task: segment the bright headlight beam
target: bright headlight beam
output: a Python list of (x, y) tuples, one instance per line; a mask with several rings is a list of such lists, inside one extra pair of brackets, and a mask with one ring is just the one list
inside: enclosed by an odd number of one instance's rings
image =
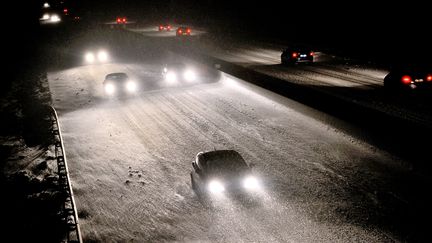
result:
[(213, 194), (219, 194), (225, 191), (225, 189), (222, 183), (216, 180), (211, 181), (208, 185), (208, 190)]
[(168, 72), (166, 75), (165, 79), (170, 83), (173, 83), (177, 81), (177, 76), (175, 72)]
[(243, 185), (246, 189), (251, 190), (257, 189), (259, 186), (258, 180), (254, 177), (253, 176), (249, 176), (245, 178), (243, 182)]
[(107, 62), (108, 60), (108, 53), (106, 51), (102, 50), (100, 50), (97, 54), (98, 61), (101, 62)]
[(50, 15), (49, 14), (45, 14), (42, 16), (42, 20), (46, 20), (50, 19)]
[(126, 90), (129, 92), (135, 92), (137, 89), (137, 84), (133, 81), (128, 81), (126, 84)]
[(106, 93), (109, 95), (110, 95), (114, 94), (115, 90), (115, 86), (112, 84), (106, 84), (104, 88)]
[(54, 14), (50, 16), (50, 21), (54, 23), (56, 22), (60, 22), (60, 17), (58, 15)]
[(186, 70), (183, 74), (184, 79), (187, 81), (195, 81), (196, 79), (196, 74), (193, 70), (187, 69), (189, 70)]
[(91, 52), (89, 52), (85, 54), (85, 60), (86, 62), (91, 64), (94, 63), (95, 59), (95, 57), (93, 53)]

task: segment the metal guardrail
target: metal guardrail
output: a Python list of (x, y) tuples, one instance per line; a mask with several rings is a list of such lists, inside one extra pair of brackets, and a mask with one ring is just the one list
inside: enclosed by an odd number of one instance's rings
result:
[(78, 220), (78, 216), (76, 206), (74, 199), (73, 192), (70, 182), (69, 174), (64, 146), (61, 133), (61, 129), (57, 113), (54, 107), (51, 106), (53, 115), (52, 116), (52, 128), (54, 136), (55, 142), (55, 154), (57, 162), (58, 172), (59, 177), (58, 184), (61, 191), (65, 193), (62, 216), (65, 222), (67, 228), (67, 232), (66, 239), (62, 242), (71, 243), (83, 243), (81, 233)]

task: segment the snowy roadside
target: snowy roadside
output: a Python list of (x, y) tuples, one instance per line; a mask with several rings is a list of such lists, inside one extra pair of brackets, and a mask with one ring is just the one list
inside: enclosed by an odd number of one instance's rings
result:
[(63, 196), (57, 184), (58, 179), (56, 158), (54, 152), (53, 137), (51, 132), (50, 111), (48, 106), (51, 100), (43, 64), (37, 64), (25, 69), (23, 73), (18, 73), (11, 83), (10, 89), (4, 91), (0, 97), (0, 112), (1, 116), (0, 127), (0, 187), (2, 195), (1, 205), (4, 210), (3, 221), (7, 223), (3, 227), (4, 233), (1, 239), (5, 242), (60, 242), (64, 237), (66, 228), (60, 212), (63, 204)]

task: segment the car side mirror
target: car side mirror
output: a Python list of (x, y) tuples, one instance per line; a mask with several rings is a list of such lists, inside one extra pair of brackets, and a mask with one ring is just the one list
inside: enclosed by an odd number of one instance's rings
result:
[(192, 165), (195, 171), (195, 172), (200, 173), (200, 170), (195, 162), (192, 162)]

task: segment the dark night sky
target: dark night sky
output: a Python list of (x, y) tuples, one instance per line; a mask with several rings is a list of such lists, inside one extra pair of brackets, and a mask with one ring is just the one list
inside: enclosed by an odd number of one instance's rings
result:
[[(123, 15), (143, 21), (162, 20), (167, 19), (210, 27), (216, 30), (245, 31), (263, 36), (271, 36), (292, 41), (302, 41), (319, 45), (351, 48), (361, 52), (365, 51), (376, 52), (382, 51), (389, 53), (396, 49), (402, 53), (431, 53), (427, 37), (430, 33), (430, 8), (426, 7), (424, 3), (413, 1), (398, 4), (393, 2), (380, 2), (378, 7), (376, 1), (348, 1), (344, 4), (326, 1), (315, 2), (307, 1), (277, 1), (273, 0), (259, 1), (195, 0), (161, 0), (157, 1), (143, 0), (64, 0), (80, 11), (82, 15), (101, 20), (112, 20), (115, 15)], [(31, 1), (24, 5), (20, 2), (14, 1), (10, 13), (12, 19), (17, 13), (23, 13), (21, 23), (6, 26), (11, 32), (16, 31), (17, 25), (30, 30), (27, 20), (34, 21), (35, 17), (32, 13), (37, 12), (40, 4), (38, 1)], [(20, 39), (24, 33), (19, 33), (13, 38)]]
[[(406, 1), (402, 3), (388, 2), (381, 2), (367, 0), (361, 1), (346, 1), (346, 3), (326, 1), (281, 1), (271, 0), (259, 1), (197, 0), (72, 0), (63, 0), (89, 14), (94, 17), (109, 17), (120, 14), (127, 15), (145, 20), (156, 17), (165, 18), (176, 18), (204, 23), (221, 21), (235, 25), (247, 24), (241, 28), (249, 27), (251, 29), (267, 29), (271, 31), (279, 31), (287, 26), (298, 29), (308, 28), (312, 31), (328, 31), (334, 34), (342, 32), (353, 35), (368, 35), (367, 32), (377, 35), (391, 35), (396, 31), (423, 30), (429, 30), (430, 17), (430, 8), (424, 3), (413, 1)], [(23, 3), (16, 3), (18, 9), (22, 8)]]
[(179, 18), (190, 19), (206, 22), (214, 20), (231, 22), (233, 25), (243, 23), (250, 24), (242, 27), (249, 27), (253, 29), (268, 29), (272, 31), (282, 30), (286, 26), (310, 28), (311, 31), (329, 31), (334, 34), (341, 32), (354, 35), (365, 35), (372, 38), (367, 32), (377, 35), (391, 35), (395, 32), (402, 30), (428, 30), (430, 12), (427, 6), (410, 1), (400, 4), (392, 2), (388, 3), (380, 2), (379, 7), (374, 1), (347, 1), (346, 4), (323, 1), (314, 2), (308, 1), (277, 1), (273, 0), (257, 1), (197, 0), (183, 0), (179, 1), (169, 0), (150, 1), (146, 0), (114, 0), (108, 1), (96, 0), (88, 1), (80, 0), (94, 13), (105, 14), (109, 15), (123, 12), (141, 18), (157, 16), (163, 17), (168, 16), (175, 16)]

